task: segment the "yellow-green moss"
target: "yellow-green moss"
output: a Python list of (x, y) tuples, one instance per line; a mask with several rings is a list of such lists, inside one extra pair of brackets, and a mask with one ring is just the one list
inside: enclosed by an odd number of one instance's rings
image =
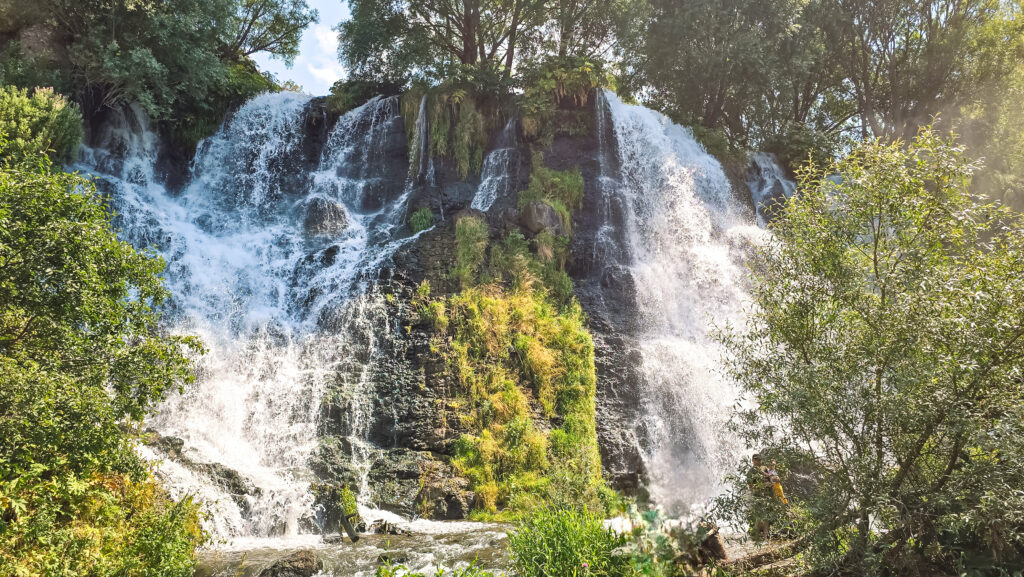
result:
[(530, 202), (538, 201), (543, 202), (555, 209), (559, 216), (566, 231), (571, 232), (571, 217), (572, 211), (579, 208), (582, 203), (584, 183), (580, 170), (576, 168), (566, 171), (560, 171), (547, 168), (544, 164), (543, 154), (535, 151), (532, 158), (532, 169), (530, 181), (528, 188), (519, 192), (519, 208), (521, 209)]
[(475, 517), (502, 518), (548, 503), (571, 502), (601, 510), (607, 490), (602, 482), (595, 423), (596, 376), (593, 345), (581, 307), (572, 297), (572, 285), (562, 268), (567, 250), (564, 239), (537, 238), (532, 247), (520, 233), (514, 233), (488, 247), (487, 224), (475, 217), (463, 217), (456, 225), (456, 264), (453, 273), (463, 287), (460, 293), (441, 298), (431, 298), (428, 284), (418, 290), (419, 314), (436, 329), (435, 347), (445, 357), (445, 369), (461, 400), (456, 416), (462, 429), (469, 431), (454, 444), (453, 465), (470, 481), (477, 495)]

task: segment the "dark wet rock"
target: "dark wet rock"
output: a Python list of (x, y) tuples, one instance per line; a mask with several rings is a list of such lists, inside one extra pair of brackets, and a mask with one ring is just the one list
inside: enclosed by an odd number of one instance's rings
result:
[(168, 458), (183, 466), (209, 478), (213, 482), (222, 488), (235, 501), (243, 515), (247, 516), (251, 510), (250, 498), (258, 498), (261, 494), (261, 490), (251, 481), (232, 469), (219, 463), (205, 463), (192, 460), (184, 451), (184, 441), (178, 437), (168, 436), (162, 436), (154, 430), (148, 430), (149, 438), (148, 445), (158, 450)]
[(408, 517), (415, 515), (415, 498), (419, 491), (419, 482), (420, 476), (419, 457), (415, 451), (400, 448), (385, 451), (374, 461), (369, 473), (369, 480), (374, 489), (374, 498), (377, 506), (381, 509), (389, 511)]
[(471, 202), (477, 190), (478, 186), (476, 183), (472, 183), (461, 181), (455, 182), (446, 182), (441, 187), (441, 194), (446, 204), (452, 206), (453, 208), (457, 207), (468, 206)]
[(475, 499), (475, 494), (469, 490), (469, 481), (457, 475), (451, 466), (440, 460), (425, 460), (420, 462), (421, 472), (421, 486), (416, 498), (420, 514), (437, 520), (453, 520), (467, 517)]
[(316, 554), (310, 550), (302, 550), (291, 554), (281, 559), (276, 561), (271, 565), (260, 572), (258, 577), (310, 577), (323, 569), (323, 562), (317, 558)]
[(369, 525), (367, 532), (375, 534), (390, 535), (409, 535), (408, 531), (388, 521), (380, 520)]
[(305, 233), (312, 236), (319, 235), (335, 235), (343, 231), (348, 225), (348, 219), (344, 207), (340, 204), (321, 197), (312, 199), (306, 206), (306, 213), (303, 222)]
[(566, 236), (567, 232), (557, 211), (547, 203), (537, 201), (533, 201), (526, 204), (523, 209), (520, 216), (520, 221), (523, 227), (531, 233), (536, 234), (546, 230), (557, 236)]
[[(766, 221), (770, 222), (775, 219), (783, 208), (787, 199), (795, 191), (795, 184), (783, 170), (773, 154), (757, 153), (751, 155), (745, 171), (745, 185), (749, 192), (745, 199), (747, 204), (754, 207), (760, 217)], [(744, 189), (733, 181), (733, 188), (736, 192)]]
[(181, 459), (181, 453), (185, 442), (181, 438), (170, 436), (158, 436), (151, 444), (156, 448), (164, 452), (169, 457), (176, 460)]

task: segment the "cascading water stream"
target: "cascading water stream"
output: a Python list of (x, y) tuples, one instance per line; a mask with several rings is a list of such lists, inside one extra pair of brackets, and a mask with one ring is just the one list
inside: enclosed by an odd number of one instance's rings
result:
[(498, 136), (493, 150), (488, 153), (484, 161), (481, 173), (481, 182), (471, 203), (471, 208), (487, 212), (497, 199), (509, 195), (514, 184), (514, 176), (518, 171), (520, 160), (520, 153), (516, 143), (516, 130), (515, 119), (510, 119)]
[(764, 227), (777, 206), (793, 195), (796, 189), (796, 183), (789, 179), (774, 154), (759, 152), (750, 155), (750, 165), (747, 172), (747, 185), (750, 191), (753, 204), (756, 209), (759, 225)]
[(652, 496), (671, 510), (681, 512), (714, 496), (720, 476), (737, 462), (739, 443), (724, 431), (728, 411), (738, 394), (718, 372), (721, 352), (712, 335), (714, 325), (739, 318), (749, 300), (743, 285), (743, 255), (763, 233), (753, 224), (749, 211), (734, 200), (729, 183), (718, 161), (704, 151), (687, 129), (673, 124), (665, 116), (643, 107), (626, 105), (610, 92), (598, 106), (599, 126), (607, 106), (616, 142), (619, 173), (616, 179), (602, 167), (601, 181), (606, 202), (620, 202), (625, 209), (622, 226), (628, 265), (634, 281), (645, 389), (643, 393), (646, 417), (639, 427)]
[[(153, 176), (159, 142), (144, 116), (130, 109), (108, 123), (97, 147), (85, 150), (80, 167), (99, 176), (101, 189), (110, 192), (122, 237), (139, 247), (153, 247), (167, 260), (166, 281), (172, 295), (168, 318), (171, 330), (200, 335), (210, 352), (200, 361), (196, 385), (168, 399), (148, 424), (166, 438), (181, 439), (182, 456), (162, 461), (158, 471), (174, 495), (196, 494), (213, 510), (209, 520), (215, 537), (294, 535), (316, 531), (309, 460), (318, 443), (317, 423), (324, 386), (354, 364), (352, 348), (372, 346), (370, 320), (380, 309), (377, 297), (361, 294), (366, 280), (397, 245), (391, 237), (405, 209), (406, 190), (396, 199), (384, 182), (382, 159), (392, 135), (401, 134), (396, 99), (375, 99), (336, 122), (318, 163), (303, 148), (303, 121), (310, 97), (291, 93), (258, 96), (239, 109), (214, 136), (200, 144), (190, 185), (180, 194), (172, 194)], [(353, 437), (360, 436), (360, 419), (367, 421), (366, 379), (358, 379), (348, 387)], [(166, 458), (149, 447), (139, 448), (145, 457)]]

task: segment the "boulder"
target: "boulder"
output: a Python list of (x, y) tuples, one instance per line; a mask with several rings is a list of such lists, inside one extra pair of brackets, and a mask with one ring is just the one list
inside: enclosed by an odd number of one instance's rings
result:
[(306, 207), (306, 214), (303, 222), (305, 233), (310, 236), (325, 235), (335, 235), (343, 231), (348, 225), (348, 218), (344, 207), (338, 203), (318, 197), (311, 200)]
[(274, 562), (274, 563), (260, 572), (258, 577), (310, 577), (323, 569), (323, 562), (317, 558), (313, 551), (309, 550), (300, 550)]
[(534, 201), (527, 204), (523, 209), (520, 216), (521, 225), (534, 235), (546, 230), (557, 236), (567, 236), (567, 232), (561, 218), (555, 209), (546, 203), (538, 201)]
[(421, 484), (416, 499), (420, 513), (433, 519), (442, 520), (463, 519), (469, 515), (476, 495), (469, 488), (469, 480), (459, 477), (456, 471), (448, 464), (439, 460), (425, 460), (420, 462), (421, 474), (420, 478)]
[(170, 436), (161, 436), (156, 433), (156, 439), (150, 444), (165, 453), (170, 458), (174, 460), (180, 460), (184, 442), (181, 438)]

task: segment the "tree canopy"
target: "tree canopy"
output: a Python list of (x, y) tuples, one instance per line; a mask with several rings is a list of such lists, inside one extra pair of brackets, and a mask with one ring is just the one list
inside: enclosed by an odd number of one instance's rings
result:
[(352, 18), (339, 24), (339, 56), (354, 78), (388, 81), (404, 80), (416, 76), (440, 80), (451, 74), (454, 66), (467, 65), (502, 71), (507, 76), (512, 75), (522, 62), (545, 55), (594, 57), (608, 55), (614, 41), (614, 32), (631, 0), (460, 0), (455, 2), (428, 0), (353, 0), (350, 4)]

